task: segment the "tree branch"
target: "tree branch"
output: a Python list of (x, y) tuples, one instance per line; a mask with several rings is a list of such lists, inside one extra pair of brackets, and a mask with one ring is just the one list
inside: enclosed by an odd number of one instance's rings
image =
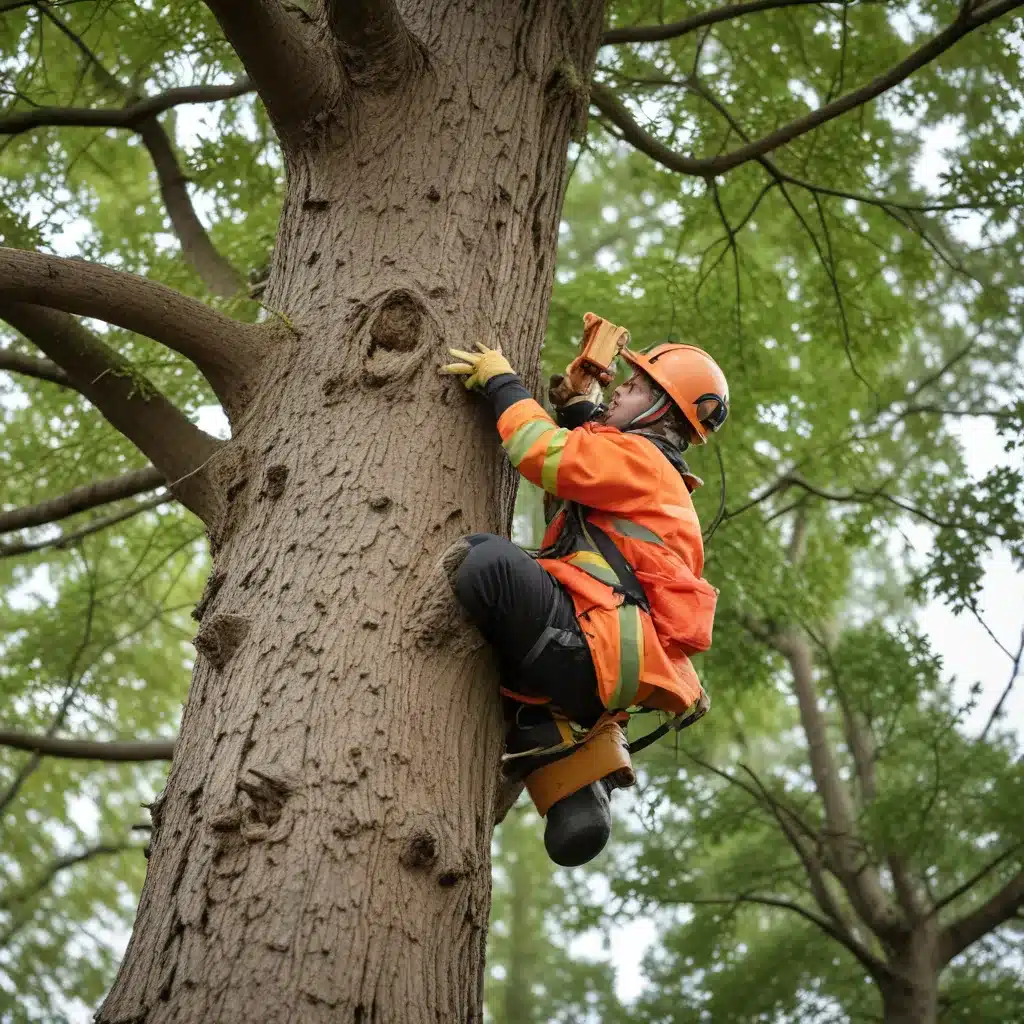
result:
[[(154, 339), (191, 360), (200, 369), (230, 413), (244, 402), (250, 377), (266, 343), (267, 327), (239, 322), (165, 285), (134, 275), (81, 260), (16, 249), (0, 248), (0, 298), (17, 304), (30, 303), (103, 320)], [(3, 303), (2, 315), (7, 319), (8, 303)]]
[(830, 889), (825, 874), (825, 868), (818, 854), (824, 840), (792, 808), (780, 802), (767, 788), (752, 769), (745, 765), (740, 766), (752, 778), (753, 786), (746, 784), (735, 776), (690, 753), (689, 756), (695, 763), (748, 793), (756, 803), (768, 809), (780, 830), (796, 853), (807, 876), (811, 893), (822, 912), (833, 921), (836, 929), (844, 937), (841, 941), (859, 957), (871, 955), (857, 940)]
[(727, 172), (749, 161), (774, 151), (816, 128), (866, 103), (894, 87), (945, 52), (966, 35), (1024, 4), (1024, 0), (992, 0), (964, 13), (949, 26), (884, 73), (857, 89), (785, 125), (768, 135), (716, 157), (698, 158), (680, 155), (642, 130), (627, 109), (609, 88), (598, 83), (591, 85), (591, 100), (601, 113), (618, 127), (627, 141), (671, 170), (708, 179)]
[[(18, 903), (26, 903), (50, 884), (57, 875), (70, 868), (99, 856), (115, 855), (131, 849), (143, 849), (140, 844), (126, 842), (115, 844), (99, 844), (60, 858), (49, 865), (42, 875), (30, 885), (15, 894), (0, 899), (0, 910), (6, 911)], [(0, 940), (0, 948), (5, 943)]]
[[(959, 209), (979, 209), (985, 204), (967, 204), (912, 203), (885, 197), (875, 197), (819, 185), (785, 172), (770, 158), (762, 155), (755, 159), (768, 173), (779, 187), (786, 202), (808, 235), (828, 276), (839, 307), (844, 343), (851, 367), (860, 380), (873, 392), (873, 388), (859, 371), (852, 359), (851, 342), (844, 301), (832, 260), (827, 258), (813, 230), (784, 187), (791, 184), (811, 193), (826, 236), (826, 243), (831, 250), (821, 197), (841, 198), (880, 209), (903, 229), (919, 237), (950, 268), (976, 281), (976, 277), (948, 255), (922, 226), (915, 214), (931, 212), (946, 212)], [(693, 77), (685, 84), (716, 110), (744, 142), (751, 142), (749, 136), (724, 104), (697, 78)]]
[(971, 890), (983, 879), (1024, 848), (1024, 843), (1018, 842), (1013, 845), (979, 870), (958, 887), (936, 901), (933, 913), (937, 913), (944, 908)]
[(825, 719), (820, 707), (814, 685), (812, 657), (807, 640), (793, 628), (775, 634), (771, 642), (789, 662), (799, 707), (801, 722), (807, 740), (809, 759), (815, 786), (824, 807), (828, 830), (824, 838), (832, 853), (839, 878), (851, 902), (865, 923), (879, 936), (892, 936), (901, 926), (900, 916), (881, 886), (876, 869), (869, 862), (866, 849), (858, 834), (851, 798), (842, 780), (828, 739)]
[(169, 136), (158, 120), (154, 117), (139, 124), (138, 132), (153, 162), (161, 195), (175, 234), (179, 240), (184, 258), (195, 270), (212, 293), (222, 297), (231, 297), (242, 292), (245, 285), (243, 278), (234, 267), (218, 250), (197, 215), (187, 188), (187, 179), (179, 163)]
[(334, 39), (342, 66), (349, 80), (356, 86), (386, 91), (393, 89), (420, 66), (421, 58), (418, 43), (406, 26), (394, 0), (326, 0), (325, 6), (329, 28)]
[(183, 255), (213, 293), (227, 297), (240, 293), (244, 285), (242, 277), (218, 251), (197, 216), (186, 187), (186, 179), (175, 154), (172, 141), (159, 121), (159, 113), (180, 104), (218, 101), (252, 91), (252, 84), (247, 80), (227, 85), (206, 85), (175, 88), (153, 97), (145, 97), (123, 83), (109, 71), (85, 42), (45, 3), (38, 3), (37, 8), (77, 49), (102, 87), (125, 101), (121, 108), (93, 109), (42, 107), (16, 113), (0, 121), (0, 134), (20, 132), (40, 125), (128, 128), (138, 132), (153, 161), (161, 194), (173, 228), (181, 244)]
[[(849, 944), (860, 946), (852, 932), (844, 914), (829, 887), (820, 855), (823, 844), (822, 836), (810, 830), (795, 813), (772, 796), (758, 776), (747, 765), (740, 765), (750, 777), (770, 808), (779, 827), (797, 854), (808, 878), (811, 893), (822, 912), (835, 923), (836, 928), (844, 935)], [(803, 831), (803, 837), (794, 826), (790, 817), (797, 821)]]
[(287, 149), (298, 149), (327, 121), (340, 89), (335, 63), (325, 50), (319, 28), (297, 4), (284, 5), (277, 0), (205, 0), (252, 80), (280, 139)]
[[(777, 821), (790, 819), (802, 833), (813, 841), (820, 842), (820, 836), (791, 808), (772, 795), (754, 773), (744, 765), (743, 769), (754, 779), (754, 785), (747, 784), (724, 769), (718, 767), (689, 752), (684, 752), (689, 758), (704, 769), (747, 792), (756, 802), (767, 808)], [(781, 828), (789, 839), (793, 824)]]
[[(214, 524), (220, 513), (223, 499), (207, 474), (201, 471), (224, 444), (194, 425), (135, 368), (70, 315), (45, 307), (0, 301), (0, 315), (65, 369), (81, 393), (94, 404), (109, 422), (143, 452), (155, 464), (148, 479), (159, 473), (159, 479), (146, 490), (167, 482), (171, 492), (208, 525)], [(86, 507), (116, 499), (109, 497)]]
[(903, 499), (890, 494), (883, 490), (871, 491), (853, 490), (849, 492), (831, 492), (811, 484), (798, 474), (790, 474), (789, 479), (792, 484), (801, 488), (809, 493), (830, 501), (843, 502), (864, 503), (879, 499), (883, 500), (939, 528), (952, 529), (960, 529), (989, 536), (1000, 537), (1001, 533), (989, 531), (972, 523), (943, 520), (911, 504)]
[(1013, 917), (1024, 904), (1024, 871), (1020, 871), (979, 907), (946, 927), (940, 939), (944, 963), (948, 961)]
[(65, 371), (52, 361), (26, 355), (6, 349), (0, 349), (0, 371), (12, 372), (69, 387), (73, 387)]
[(94, 741), (58, 738), (53, 736), (29, 734), (17, 731), (0, 729), (0, 745), (51, 757), (112, 762), (131, 762), (168, 761), (172, 759), (175, 742), (170, 740), (132, 741)]
[(753, 498), (735, 510), (726, 512), (724, 519), (729, 520), (791, 487), (798, 487), (810, 494), (834, 502), (863, 504), (879, 500), (884, 501), (939, 528), (963, 530), (972, 533), (999, 538), (1004, 536), (997, 531), (993, 532), (972, 522), (964, 522), (941, 519), (901, 498), (880, 489), (872, 491), (856, 489), (846, 492), (829, 491), (812, 484), (797, 473), (791, 471), (784, 474)]
[(144, 469), (131, 471), (120, 476), (78, 487), (60, 496), (46, 500), (35, 505), (23, 507), (0, 513), (0, 533), (52, 523), (92, 508), (152, 490), (165, 484), (165, 477), (157, 468), (151, 466)]
[(743, 894), (730, 897), (697, 897), (690, 899), (683, 899), (678, 902), (694, 905), (725, 905), (752, 904), (787, 910), (797, 914), (812, 923), (827, 935), (845, 947), (865, 968), (875, 978), (887, 976), (890, 972), (885, 963), (877, 958), (858, 942), (840, 931), (832, 922), (809, 909), (789, 900), (777, 896)]
[(211, 103), (240, 96), (253, 91), (252, 82), (246, 77), (234, 83), (221, 85), (199, 85), (174, 88), (130, 103), (123, 107), (99, 108), (87, 108), (52, 106), (38, 106), (8, 114), (0, 118), (0, 135), (12, 136), (41, 127), (87, 127), (105, 129), (125, 129), (138, 131), (144, 123), (178, 105)]
[(683, 174), (712, 178), (717, 171), (707, 166), (722, 158), (704, 160), (679, 154), (642, 129), (612, 89), (595, 80), (590, 87), (590, 100), (600, 113), (619, 129), (624, 140), (668, 169)]
[(1022, 629), (1021, 636), (1016, 655), (1012, 656), (1013, 663), (1010, 678), (978, 738), (979, 742), (984, 742), (993, 725), (1001, 716), (1003, 707), (1011, 692), (1018, 678), (1024, 653), (1024, 629)]
[(0, 541), (0, 558), (14, 557), (50, 548), (62, 550), (71, 547), (80, 540), (140, 514), (174, 501), (170, 495), (163, 493), (145, 501), (134, 503), (126, 509), (93, 520), (81, 528), (48, 540), (37, 541), (7, 542)]
[[(60, 729), (81, 687), (84, 673), (78, 675), (78, 667), (91, 641), (96, 604), (96, 578), (87, 561), (86, 568), (88, 583), (88, 599), (85, 611), (85, 620), (83, 634), (69, 661), (64, 676), (70, 681), (66, 684), (62, 698), (55, 715), (47, 729), (45, 735), (52, 736)], [(0, 816), (15, 799), (24, 784), (41, 763), (41, 755), (33, 754), (20, 768), (12, 781), (0, 797)]]
[(628, 43), (643, 43), (658, 42), (680, 37), (702, 28), (762, 11), (787, 7), (812, 5), (821, 6), (830, 0), (747, 0), (747, 2), (731, 4), (697, 14), (675, 22), (655, 25), (625, 26), (608, 30), (602, 35), (601, 46)]
[[(862, 804), (867, 806), (874, 801), (877, 791), (875, 742), (868, 723), (860, 712), (851, 705), (844, 690), (838, 669), (827, 644), (823, 642), (822, 649), (828, 661), (841, 713), (847, 745), (852, 755), (856, 776), (859, 780)], [(907, 859), (899, 851), (887, 850), (886, 855), (898, 901), (906, 915), (913, 920), (921, 919), (931, 912), (921, 886), (913, 878)]]

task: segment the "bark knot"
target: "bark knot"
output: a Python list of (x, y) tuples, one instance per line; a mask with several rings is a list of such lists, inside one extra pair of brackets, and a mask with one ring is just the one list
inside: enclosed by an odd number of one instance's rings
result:
[(216, 669), (221, 670), (229, 662), (248, 633), (251, 625), (251, 620), (245, 616), (234, 614), (217, 614), (202, 625), (193, 642), (197, 651), (205, 657)]
[(399, 859), (402, 865), (411, 869), (427, 868), (434, 864), (438, 857), (438, 839), (433, 833), (425, 829), (416, 829), (407, 841)]
[(229, 442), (222, 450), (213, 469), (214, 479), (222, 490), (224, 498), (217, 521), (210, 525), (209, 533), (211, 544), (211, 549), (215, 552), (229, 537), (243, 514), (246, 502), (244, 497), (249, 481), (248, 471), (249, 453), (245, 447)]
[(408, 352), (416, 348), (420, 335), (424, 316), (422, 305), (412, 293), (404, 289), (395, 289), (383, 301), (370, 329), (372, 348), (382, 348), (392, 351)]
[(275, 842), (285, 838), (291, 830), (291, 820), (282, 818), (287, 801), (302, 787), (302, 778), (275, 764), (248, 766), (237, 779), (235, 802), (212, 813), (207, 820), (208, 827), (214, 832), (239, 834), (246, 843), (269, 841)]
[(288, 467), (282, 464), (275, 464), (267, 468), (261, 497), (266, 497), (272, 500), (276, 500), (282, 496), (284, 492), (289, 472)]
[(406, 616), (405, 635), (419, 650), (446, 647), (453, 653), (469, 654), (484, 646), (482, 636), (470, 623), (457, 599), (453, 588), (456, 573), (470, 547), (462, 538), (446, 549), (419, 586), (412, 606)]
[(197, 621), (201, 621), (205, 613), (218, 594), (227, 578), (227, 573), (222, 570), (214, 569), (206, 582), (202, 596), (192, 613), (192, 618)]

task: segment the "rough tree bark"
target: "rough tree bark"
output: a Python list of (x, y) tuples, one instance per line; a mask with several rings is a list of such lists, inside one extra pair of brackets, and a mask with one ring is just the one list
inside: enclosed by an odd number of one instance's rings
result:
[[(287, 83), (266, 103), (284, 141), (289, 183), (265, 302), (295, 329), (262, 357), (262, 374), (232, 406), (233, 437), (209, 467), (222, 493), (225, 512), (210, 528), (215, 565), (201, 609), (197, 662), (168, 785), (154, 812), (152, 856), (135, 929), (114, 988), (96, 1018), (102, 1024), (132, 1021), (468, 1022), (482, 1020), (482, 974), (490, 889), (490, 854), (501, 730), (492, 676), (480, 640), (458, 620), (433, 565), (442, 548), (463, 532), (507, 527), (514, 490), (484, 413), (436, 372), (448, 344), (498, 340), (516, 365), (536, 367), (550, 291), (570, 132), (587, 113), (586, 81), (602, 28), (603, 3), (433, 2), (399, 4), (409, 38), (394, 42), (392, 18), (368, 16), (371, 32), (345, 39), (347, 14), (331, 20), (340, 65), (360, 53), (334, 95), (322, 81)], [(260, 56), (241, 3), (210, 3), (263, 95), (273, 69)], [(326, 97), (320, 113), (297, 125), (291, 114), (309, 96)], [(374, 77), (374, 60), (402, 56), (404, 74)]]
[(939, 957), (939, 933), (933, 919), (916, 924), (890, 951), (888, 961), (890, 973), (878, 983), (882, 999), (884, 1024), (934, 1024), (938, 1019), (939, 974), (945, 965)]

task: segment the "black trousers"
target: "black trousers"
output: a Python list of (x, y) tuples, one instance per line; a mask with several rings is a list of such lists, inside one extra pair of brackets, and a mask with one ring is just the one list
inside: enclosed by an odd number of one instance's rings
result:
[(506, 539), (490, 534), (474, 534), (465, 538), (471, 546), (455, 577), (455, 595), (497, 654), (505, 687), (530, 696), (545, 696), (577, 722), (590, 727), (605, 710), (599, 696), (596, 675), (588, 646), (577, 622), (571, 598), (564, 588), (528, 554)]

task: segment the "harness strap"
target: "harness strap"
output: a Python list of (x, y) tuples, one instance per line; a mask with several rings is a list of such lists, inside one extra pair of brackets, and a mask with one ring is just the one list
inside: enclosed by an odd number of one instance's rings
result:
[(629, 744), (628, 749), (631, 754), (636, 753), (644, 749), (663, 737), (673, 726), (674, 719), (660, 725), (650, 732)]
[(683, 712), (666, 721), (650, 732), (629, 744), (628, 749), (631, 754), (643, 750), (661, 738), (670, 730), (681, 731), (700, 720), (708, 710), (709, 701), (703, 705), (698, 701)]
[(584, 529), (598, 551), (614, 572), (618, 579), (618, 584), (611, 584), (613, 590), (621, 594), (630, 602), (636, 605), (649, 614), (651, 610), (649, 601), (642, 585), (637, 578), (632, 567), (610, 537), (584, 515), (585, 524)]
[(529, 668), (548, 645), (557, 635), (564, 631), (551, 626), (558, 608), (558, 603), (553, 600), (542, 630), (540, 634), (519, 665), (521, 670)]
[(537, 747), (524, 751), (512, 753), (504, 753), (501, 758), (501, 763), (505, 764), (526, 757), (554, 755), (573, 749), (584, 744), (606, 725), (611, 722), (619, 724), (628, 721), (629, 715), (623, 711), (605, 711), (591, 728), (585, 731), (582, 735), (578, 735), (572, 728), (573, 723), (567, 719), (562, 719), (568, 723), (570, 735), (564, 738), (562, 742), (546, 747)]

